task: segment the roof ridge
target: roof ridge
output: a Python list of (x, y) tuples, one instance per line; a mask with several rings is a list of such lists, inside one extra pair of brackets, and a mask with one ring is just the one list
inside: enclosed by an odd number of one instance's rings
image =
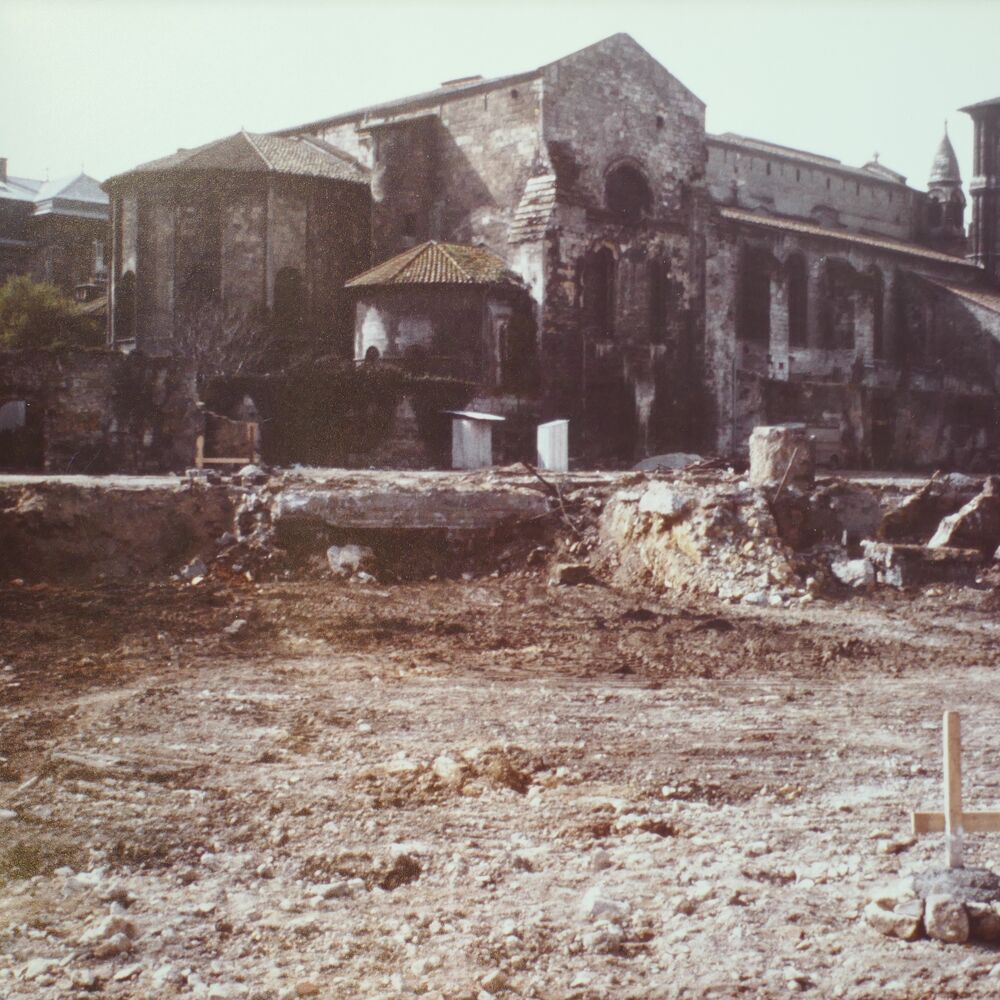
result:
[(241, 128), (239, 135), (243, 136), (264, 163), (269, 171), (273, 171), (274, 167), (263, 152), (257, 145), (252, 134)]
[(397, 259), (402, 258), (397, 268), (390, 273), (389, 278), (397, 278), (404, 270), (413, 264), (436, 245), (436, 241), (431, 240), (411, 248), (412, 252), (407, 257), (407, 250), (398, 255)]
[(776, 228), (789, 228), (823, 237), (881, 247), (886, 250), (925, 258), (966, 267), (977, 267), (963, 257), (954, 256), (914, 243), (887, 236), (869, 234), (847, 229), (831, 229), (810, 221), (787, 215), (760, 215), (751, 210), (729, 206), (719, 206), (721, 217)]
[(468, 279), (472, 279), (474, 277), (461, 262), (456, 257), (450, 250), (450, 245), (445, 243), (437, 243), (433, 243), (440, 249), (441, 253), (447, 257), (462, 275)]

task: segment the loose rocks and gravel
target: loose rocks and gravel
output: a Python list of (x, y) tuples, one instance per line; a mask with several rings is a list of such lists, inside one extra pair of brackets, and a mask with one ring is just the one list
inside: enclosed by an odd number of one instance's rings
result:
[[(697, 467), (664, 481), (645, 477), (569, 487), (540, 505), (556, 527), (517, 550), (501, 518), (483, 528), (495, 538), (493, 562), (461, 562), (453, 575), (411, 581), (392, 575), (392, 552), (378, 551), (378, 579), (356, 585), (330, 576), (328, 546), (371, 542), (316, 538), (315, 564), (254, 563), (252, 570), (220, 572), (212, 546), (240, 544), (231, 520), (170, 555), (169, 571), (124, 577), (3, 576), (0, 585), (0, 994), (5, 998), (384, 998), (588, 1000), (684, 997), (996, 997), (1000, 964), (990, 936), (1000, 925), (993, 902), (961, 897), (970, 943), (960, 947), (962, 916), (936, 899), (956, 891), (916, 881), (941, 855), (940, 837), (908, 838), (908, 812), (940, 800), (940, 712), (945, 706), (963, 712), (969, 807), (995, 808), (1000, 786), (992, 755), (1000, 695), (1000, 601), (993, 583), (921, 585), (910, 591), (809, 588), (802, 549), (784, 542), (768, 499), (748, 492), (738, 476), (717, 473), (701, 494)], [(609, 527), (620, 523), (635, 533), (651, 562), (604, 567)], [(673, 586), (648, 537), (656, 534), (689, 554)], [(967, 838), (969, 865), (995, 869), (1000, 844), (988, 836)], [(765, 592), (767, 607), (707, 591), (721, 579)], [(237, 528), (259, 538), (275, 529), (269, 485), (256, 484), (270, 515)], [(552, 566), (589, 563), (594, 576), (552, 587)], [(198, 556), (209, 571), (197, 584), (176, 572)], [(910, 888), (873, 898), (873, 887), (903, 877)], [(748, 544), (751, 579), (727, 556)]]

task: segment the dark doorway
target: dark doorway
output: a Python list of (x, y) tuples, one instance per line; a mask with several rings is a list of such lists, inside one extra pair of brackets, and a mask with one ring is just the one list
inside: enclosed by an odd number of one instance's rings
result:
[(12, 471), (23, 471), (40, 470), (44, 468), (44, 438), (41, 408), (24, 399), (14, 399), (0, 403), (0, 469)]

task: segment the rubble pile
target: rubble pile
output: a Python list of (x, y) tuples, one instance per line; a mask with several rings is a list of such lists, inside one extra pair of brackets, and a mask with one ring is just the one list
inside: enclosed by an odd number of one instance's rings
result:
[(710, 593), (724, 599), (756, 605), (782, 606), (793, 600), (811, 600), (809, 585), (798, 576), (795, 554), (782, 539), (767, 496), (733, 474), (713, 476), (711, 480), (681, 473), (671, 479), (646, 481), (616, 493), (607, 504), (600, 523), (601, 539), (599, 558), (620, 584), (649, 584), (658, 589)]
[(917, 491), (894, 496), (891, 490), (840, 479), (818, 480), (813, 487), (769, 479), (759, 488), (733, 473), (707, 472), (695, 468), (636, 482), (612, 495), (600, 521), (599, 565), (621, 584), (710, 594), (729, 601), (775, 607), (812, 601), (817, 593), (840, 585), (863, 591), (880, 584), (904, 590), (932, 583), (975, 584), (1000, 546), (1000, 477), (989, 478), (980, 491), (978, 482), (966, 476), (935, 477)]
[(912, 942), (925, 936), (945, 943), (962, 943), (978, 941), (995, 945), (1000, 942), (1000, 877), (989, 870), (954, 868), (926, 872), (902, 878), (890, 884), (877, 887), (872, 893), (863, 915), (870, 925), (885, 936)]

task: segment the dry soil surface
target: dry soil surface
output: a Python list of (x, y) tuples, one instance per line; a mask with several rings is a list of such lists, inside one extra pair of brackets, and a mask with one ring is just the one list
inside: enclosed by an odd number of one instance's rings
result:
[[(943, 707), (963, 711), (968, 799), (982, 809), (1000, 803), (1000, 772), (993, 752), (1000, 701), (997, 599), (995, 592), (951, 589), (764, 610), (622, 594), (601, 585), (552, 588), (541, 573), (391, 586), (296, 580), (253, 585), (138, 583), (125, 587), (0, 586), (0, 991), (7, 1000), (49, 997), (370, 998), (645, 998), (687, 996), (991, 997), (1000, 994), (1000, 954), (985, 947), (885, 940), (859, 917), (871, 883), (938, 861), (940, 837), (907, 840), (909, 809), (934, 806), (940, 796), (939, 725)], [(998, 861), (1000, 838), (980, 837), (970, 845), (970, 862)]]

